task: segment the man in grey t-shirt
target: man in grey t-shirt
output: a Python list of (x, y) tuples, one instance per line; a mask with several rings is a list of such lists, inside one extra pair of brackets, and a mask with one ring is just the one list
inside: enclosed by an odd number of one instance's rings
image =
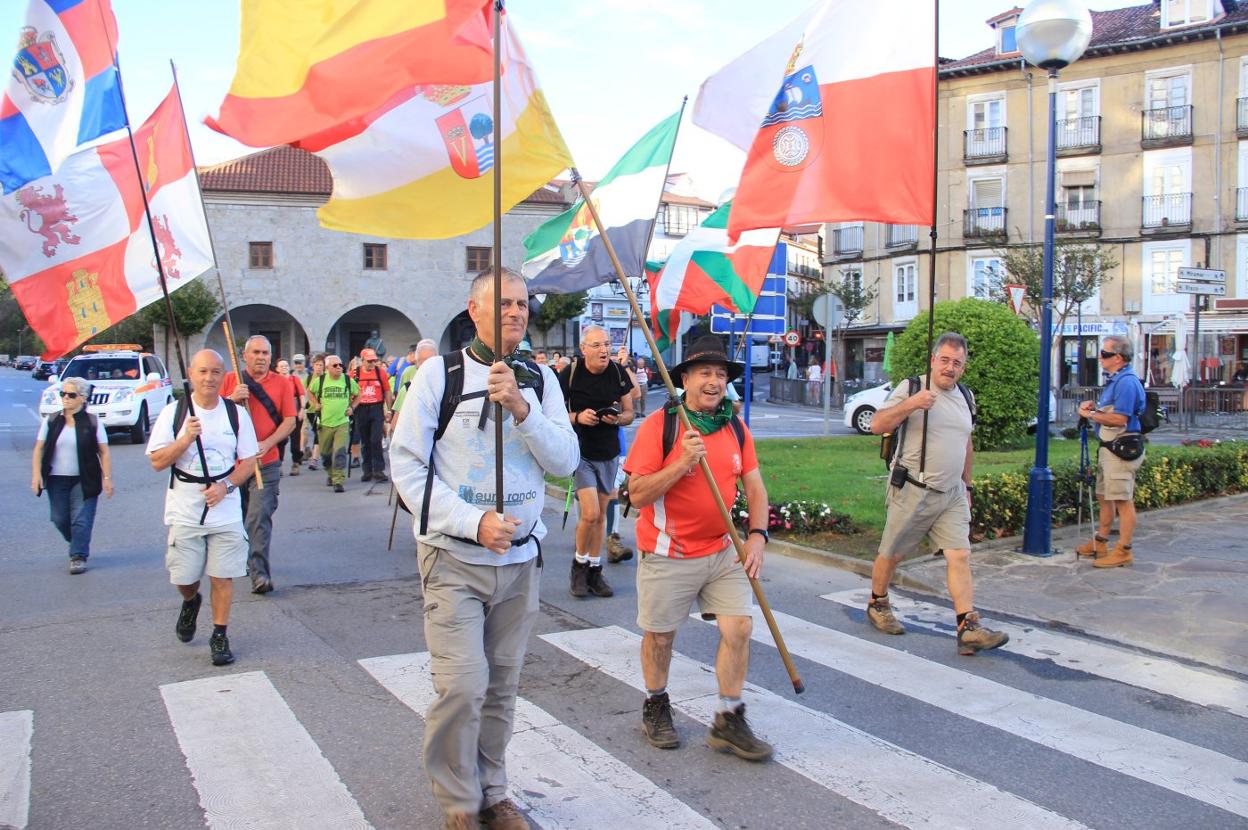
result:
[[(1007, 643), (1009, 635), (983, 628), (973, 607), (973, 590), (969, 556), (970, 499), (972, 462), (973, 396), (959, 383), (967, 363), (967, 342), (960, 334), (948, 332), (937, 337), (931, 359), (931, 389), (923, 378), (913, 395), (909, 381), (898, 383), (872, 420), (873, 434), (897, 433), (895, 439), (901, 442), (895, 457), (886, 496), (887, 520), (872, 574), (872, 597), (867, 608), (867, 618), (876, 629), (889, 634), (902, 634), (905, 630), (892, 612), (886, 592), (900, 560), (915, 550), (924, 536), (928, 536), (934, 548), (943, 549), (947, 567), (947, 584), (957, 618), (957, 645), (960, 654), (969, 655)], [(925, 465), (921, 464), (924, 411), (928, 418)]]

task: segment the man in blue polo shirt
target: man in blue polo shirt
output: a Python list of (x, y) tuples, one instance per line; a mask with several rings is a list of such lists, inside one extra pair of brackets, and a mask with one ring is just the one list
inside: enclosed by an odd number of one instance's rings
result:
[[(1109, 568), (1132, 564), (1132, 542), (1136, 521), (1134, 498), (1135, 475), (1145, 456), (1128, 461), (1111, 452), (1107, 445), (1125, 433), (1140, 433), (1139, 417), (1145, 406), (1145, 390), (1132, 368), (1133, 347), (1125, 337), (1109, 336), (1103, 342), (1100, 353), (1101, 368), (1109, 377), (1098, 402), (1085, 401), (1080, 405), (1079, 414), (1097, 426), (1097, 434), (1101, 443), (1097, 457), (1096, 495), (1100, 506), (1098, 529), (1093, 538), (1076, 549), (1078, 556), (1092, 556), (1094, 568)], [(1107, 550), (1108, 536), (1116, 513), (1119, 520), (1119, 542), (1113, 550)]]

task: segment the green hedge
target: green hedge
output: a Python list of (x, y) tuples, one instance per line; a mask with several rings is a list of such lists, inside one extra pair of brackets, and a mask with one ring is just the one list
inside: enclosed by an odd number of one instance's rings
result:
[[(1248, 441), (1208, 442), (1182, 447), (1150, 445), (1136, 478), (1135, 502), (1138, 508), (1150, 509), (1179, 504), (1195, 500), (1248, 491)], [(1022, 468), (1016, 472), (997, 473), (975, 479), (975, 493), (972, 502), (972, 534), (977, 539), (1016, 535), (1021, 532), (1025, 521), (1030, 468)], [(1077, 462), (1065, 462), (1054, 466), (1053, 525), (1060, 526), (1075, 523), (1077, 516), (1079, 470)], [(1095, 474), (1095, 457), (1093, 453), (1092, 478)]]

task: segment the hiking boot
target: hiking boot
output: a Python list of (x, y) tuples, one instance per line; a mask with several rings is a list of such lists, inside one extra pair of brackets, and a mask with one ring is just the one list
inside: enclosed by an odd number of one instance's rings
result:
[(1108, 541), (1095, 536), (1092, 539), (1078, 546), (1075, 550), (1077, 557), (1090, 557), (1096, 559), (1104, 556), (1108, 553), (1107, 542)]
[(77, 556), (75, 557), (71, 557), (69, 563), (69, 573), (75, 575), (83, 573), (87, 570), (87, 560), (83, 557)]
[(359, 457), (352, 457), (350, 463), (350, 467), (354, 469), (355, 468), (359, 468), (361, 465), (361, 461)]
[(570, 578), (570, 592), (572, 596), (580, 598), (588, 596), (589, 591), (588, 584), (588, 579), (590, 567), (588, 563), (583, 563), (579, 562), (574, 559), (572, 566)]
[(906, 633), (904, 627), (896, 618), (887, 597), (872, 599), (868, 604), (866, 610), (866, 616), (871, 625), (880, 631), (887, 634), (898, 635)]
[(230, 649), (228, 638), (225, 634), (218, 634), (214, 633), (210, 639), (210, 649), (213, 666), (221, 666), (233, 663), (235, 659)]
[(333, 485), (332, 475), (328, 474), (327, 473), (326, 486), (330, 487), (334, 486)]
[(957, 636), (958, 651), (960, 655), (969, 656), (979, 651), (994, 649), (1005, 644), (1010, 640), (1007, 633), (994, 631), (980, 626), (978, 612), (969, 612), (958, 629)]
[(740, 703), (732, 712), (718, 712), (707, 736), (707, 744), (713, 749), (730, 752), (745, 760), (762, 761), (769, 759), (773, 753), (772, 746), (754, 735), (745, 717), (745, 703)]
[(378, 482), (384, 483), (389, 481), (388, 476), (383, 472), (378, 472), (373, 474), (373, 481)]
[(481, 810), (477, 818), (482, 823), (490, 830), (529, 830), (530, 825), (513, 802), (509, 799), (505, 799), (497, 803)]
[(344, 485), (340, 483), (333, 485), (333, 491), (336, 493), (344, 493), (345, 489)]
[(665, 692), (660, 695), (646, 698), (643, 706), (642, 729), (647, 741), (654, 747), (662, 749), (673, 749), (679, 747), (680, 741), (673, 722), (669, 695)]
[(587, 585), (588, 591), (596, 596), (605, 598), (613, 596), (613, 590), (606, 581), (603, 572), (603, 567), (600, 565), (596, 566), (588, 565)]
[(300, 464), (292, 464), (289, 475), (293, 477), (300, 475)]
[(617, 533), (610, 533), (607, 539), (608, 562), (614, 564), (632, 559), (634, 551), (623, 544), (621, 536)]
[(361, 476), (361, 482), (369, 482), (373, 480), (373, 474), (365, 472)]
[(319, 470), (319, 466), (318, 462), (315, 458), (308, 463), (308, 469), (311, 471), (315, 471)]
[(196, 628), (197, 618), (202, 602), (202, 594), (197, 593), (192, 600), (184, 600), (179, 613), (175, 627), (175, 634), (180, 641), (186, 643), (193, 639)]
[(252, 578), (252, 593), (263, 595), (273, 591), (274, 587), (271, 579), (267, 576), (257, 576)]
[(1093, 566), (1099, 568), (1111, 568), (1133, 564), (1133, 558), (1132, 549), (1119, 543), (1110, 551), (1102, 556), (1097, 557), (1093, 563)]
[(466, 813), (454, 812), (456, 813), (446, 813), (442, 830), (479, 830), (480, 826), (478, 816), (472, 813)]

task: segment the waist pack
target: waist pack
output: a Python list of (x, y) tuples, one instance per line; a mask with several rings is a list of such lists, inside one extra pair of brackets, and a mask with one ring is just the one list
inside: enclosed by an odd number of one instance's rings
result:
[(1101, 446), (1105, 447), (1114, 455), (1126, 461), (1133, 461), (1138, 459), (1145, 453), (1145, 441), (1141, 433), (1126, 433), (1108, 442), (1101, 442)]

